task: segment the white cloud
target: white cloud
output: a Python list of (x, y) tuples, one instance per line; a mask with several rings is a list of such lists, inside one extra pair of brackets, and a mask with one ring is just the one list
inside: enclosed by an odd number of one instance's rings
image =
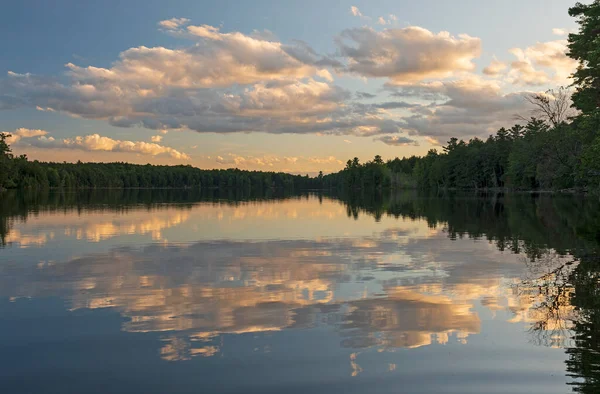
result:
[(495, 77), (500, 75), (503, 71), (507, 69), (507, 65), (504, 63), (494, 58), (491, 62), (489, 66), (488, 66), (483, 69), (483, 73), (489, 76)]
[(395, 84), (403, 84), (431, 78), (445, 78), (462, 71), (469, 71), (474, 69), (473, 59), (479, 57), (481, 52), (481, 39), (462, 34), (454, 37), (447, 32), (434, 33), (421, 27), (412, 26), (407, 28), (387, 29), (379, 32), (367, 27), (348, 29), (344, 30), (335, 40), (341, 54), (349, 60), (345, 71), (367, 77), (376, 77), (389, 78), (389, 82)]
[(11, 135), (9, 136), (6, 141), (9, 144), (14, 144), (18, 142), (22, 139), (27, 139), (46, 135), (48, 132), (44, 130), (38, 129), (18, 128), (10, 132), (6, 131), (0, 132)]
[[(307, 44), (299, 41), (288, 44), (278, 41), (272, 34), (225, 32), (218, 27), (192, 24), (185, 17), (159, 22), (160, 28), (179, 38), (191, 39), (193, 44), (175, 49), (139, 46), (123, 51), (110, 67), (81, 67), (68, 63), (67, 79), (9, 72), (7, 78), (0, 80), (0, 109), (11, 109), (23, 106), (65, 113), (70, 116), (103, 120), (117, 127), (140, 126), (152, 130), (151, 144), (131, 141), (95, 142), (94, 135), (71, 140), (54, 140), (39, 138), (36, 142), (82, 149), (102, 146), (148, 154), (186, 155), (173, 149), (159, 145), (161, 135), (170, 130), (189, 130), (218, 133), (241, 132), (290, 133), (325, 135), (384, 136), (383, 142), (400, 144), (402, 132), (426, 137), (487, 135), (493, 129), (512, 123), (514, 114), (523, 112), (522, 93), (503, 94), (502, 83), (507, 81), (523, 85), (537, 85), (567, 77), (574, 63), (564, 55), (565, 41), (551, 41), (511, 51), (518, 59), (510, 64), (495, 59), (484, 70), (485, 75), (497, 78), (491, 81), (470, 74), (481, 51), (481, 39), (465, 35), (452, 35), (447, 32), (435, 33), (420, 27), (390, 28), (379, 31), (366, 27), (343, 30), (335, 40), (338, 50), (336, 58), (320, 55)], [(334, 77), (345, 72), (364, 78), (385, 78), (385, 87), (404, 99), (377, 102), (374, 93), (358, 92), (354, 94), (334, 84)], [(272, 162), (273, 158), (237, 156), (237, 163), (248, 163), (257, 166)], [(222, 155), (220, 161), (236, 163), (234, 156)], [(388, 15), (386, 26), (397, 20), (396, 16)], [(364, 17), (356, 7), (352, 14)]]
[(163, 28), (169, 30), (175, 30), (185, 25), (190, 22), (190, 20), (186, 18), (171, 18), (171, 19), (158, 22), (158, 25)]
[(570, 76), (576, 69), (577, 65), (577, 61), (567, 56), (567, 40), (556, 40), (547, 42), (539, 42), (531, 46), (524, 49), (520, 48), (513, 48), (509, 51), (518, 59), (511, 63), (508, 75), (509, 80), (514, 84), (532, 86), (551, 85), (566, 85), (570, 84)]
[(353, 16), (355, 16), (360, 17), (364, 15), (360, 12), (360, 10), (355, 6), (351, 6), (351, 8), (350, 10)]
[(149, 143), (141, 141), (129, 141), (117, 140), (97, 134), (93, 134), (85, 136), (77, 136), (73, 138), (57, 139), (51, 136), (46, 136), (47, 133), (35, 139), (28, 140), (29, 145), (41, 148), (72, 149), (77, 149), (85, 151), (127, 152), (153, 156), (166, 155), (179, 160), (188, 160), (191, 158), (186, 154), (170, 147), (163, 146), (156, 143)]
[(559, 36), (565, 36), (569, 34), (568, 30), (567, 29), (559, 28), (553, 28), (552, 31), (553, 34)]
[(378, 24), (382, 25), (386, 25), (387, 23), (387, 22), (384, 18), (380, 16), (377, 21)]

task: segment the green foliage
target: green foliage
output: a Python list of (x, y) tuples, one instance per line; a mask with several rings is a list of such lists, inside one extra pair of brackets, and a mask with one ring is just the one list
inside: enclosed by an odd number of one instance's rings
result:
[(217, 170), (202, 170), (189, 165), (185, 166), (139, 165), (124, 163), (50, 163), (28, 160), (25, 156), (15, 157), (10, 153), (10, 148), (6, 142), (7, 135), (0, 134), (0, 188), (6, 189), (17, 188), (76, 188), (80, 189), (93, 188), (184, 188), (260, 190), (267, 189), (301, 190), (320, 187), (322, 183), (322, 173), (320, 178), (274, 172), (245, 171), (237, 169)]
[(585, 114), (591, 114), (597, 111), (600, 104), (600, 0), (595, 0), (592, 4), (586, 5), (579, 3), (569, 9), (569, 15), (576, 18), (580, 27), (578, 32), (570, 34), (568, 40), (569, 56), (579, 62), (579, 66), (573, 76), (575, 81), (576, 91), (573, 96), (573, 101), (576, 107)]
[(396, 159), (384, 162), (381, 156), (376, 155), (372, 161), (360, 165), (359, 158), (355, 158), (347, 161), (346, 167), (341, 171), (337, 173), (327, 175), (322, 177), (322, 184), (324, 188), (333, 189), (349, 188), (350, 189), (379, 189), (392, 187), (395, 188), (399, 187), (408, 188), (415, 187), (412, 174), (414, 166), (418, 159), (414, 156), (410, 158)]

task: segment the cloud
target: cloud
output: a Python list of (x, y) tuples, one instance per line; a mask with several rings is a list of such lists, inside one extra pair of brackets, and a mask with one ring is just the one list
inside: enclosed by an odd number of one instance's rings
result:
[(338, 67), (339, 61), (317, 54), (309, 45), (298, 40), (288, 44), (245, 35), (239, 32), (221, 32), (219, 27), (186, 25), (187, 21), (178, 19), (159, 24), (178, 34), (194, 41), (193, 45), (176, 49), (140, 46), (125, 50), (109, 68), (91, 66), (83, 67), (67, 63), (67, 79), (9, 72), (6, 79), (0, 80), (0, 108), (7, 109), (30, 106), (66, 113), (71, 116), (104, 120), (116, 127), (141, 126), (152, 130), (183, 129), (216, 133), (239, 132), (350, 134), (361, 135), (367, 128), (370, 133), (393, 133), (399, 131), (394, 121), (377, 114), (376, 108), (357, 105), (351, 102), (351, 93), (334, 84), (329, 67)]
[(559, 28), (553, 28), (552, 31), (553, 34), (559, 36), (565, 36), (569, 34), (568, 30), (567, 29)]
[(190, 21), (189, 19), (185, 18), (171, 18), (171, 19), (158, 22), (158, 25), (163, 28), (169, 30), (175, 30), (189, 23)]
[(336, 164), (340, 165), (344, 163), (343, 162), (335, 157), (333, 156), (329, 156), (324, 158), (314, 157), (309, 157), (308, 160), (309, 162), (317, 164)]
[(0, 90), (10, 92), (11, 96), (22, 97), (21, 105), (32, 105), (51, 108), (74, 116), (108, 121), (111, 125), (121, 127), (141, 126), (152, 130), (189, 129), (201, 132), (227, 133), (233, 132), (304, 133), (348, 134), (361, 135), (366, 127), (370, 133), (398, 133), (398, 127), (395, 121), (377, 114), (376, 108), (350, 102), (351, 93), (319, 77), (258, 82), (243, 87), (221, 88), (169, 87), (158, 82), (143, 89), (138, 85), (130, 85), (131, 81), (114, 81), (102, 77), (87, 79), (78, 73), (69, 75), (76, 79), (68, 86), (55, 79), (27, 74), (9, 73), (8, 78), (0, 82)]
[(496, 132), (500, 128), (512, 124), (516, 114), (528, 112), (530, 108), (524, 97), (528, 92), (504, 93), (498, 81), (492, 81), (470, 74), (458, 80), (424, 83), (398, 88), (392, 93), (398, 96), (421, 98), (425, 97), (437, 99), (426, 106), (416, 106), (410, 109), (411, 115), (403, 117), (401, 129), (411, 135), (425, 136), (436, 139), (455, 136), (462, 138), (479, 137), (485, 137)]
[(392, 14), (388, 14), (388, 19), (386, 19), (382, 16), (379, 17), (377, 21), (378, 24), (381, 25), (391, 25), (398, 21), (396, 15)]
[(6, 131), (0, 132), (1, 133), (9, 134), (11, 136), (7, 138), (6, 142), (11, 145), (16, 143), (23, 139), (33, 138), (35, 137), (44, 136), (48, 134), (48, 132), (44, 130), (38, 129), (18, 128), (10, 132)]
[[(505, 80), (473, 76), (474, 60), (481, 53), (481, 39), (465, 35), (452, 35), (447, 32), (434, 33), (421, 27), (389, 28), (379, 31), (366, 27), (343, 30), (335, 39), (337, 55), (321, 55), (303, 41), (280, 42), (272, 34), (231, 32), (209, 25), (193, 25), (184, 17), (158, 22), (161, 29), (178, 38), (189, 40), (188, 44), (175, 48), (139, 46), (127, 49), (108, 67), (81, 67), (69, 62), (65, 76), (55, 77), (12, 72), (0, 81), (0, 110), (27, 107), (59, 112), (75, 117), (103, 120), (116, 127), (143, 127), (152, 131), (151, 143), (160, 147), (160, 134), (170, 130), (191, 130), (204, 133), (260, 132), (352, 136), (385, 136), (383, 142), (393, 142), (393, 135), (407, 134), (433, 138), (451, 135), (462, 137), (486, 135), (511, 122), (515, 114), (524, 112), (523, 92), (504, 94), (502, 83), (508, 81), (518, 85), (536, 85), (566, 77), (574, 62), (564, 56), (565, 41), (553, 41), (511, 51), (518, 59), (510, 64), (495, 59), (483, 72), (490, 77), (505, 76)], [(377, 102), (359, 102), (375, 98), (376, 94), (360, 91), (353, 93), (335, 84), (334, 76), (347, 73), (366, 78), (384, 78), (384, 86), (395, 100)], [(252, 166), (270, 162), (265, 158), (255, 158)], [(234, 158), (221, 154), (222, 161), (236, 164)], [(386, 25), (398, 19), (389, 14)], [(85, 143), (72, 142), (71, 146), (81, 148)], [(63, 139), (51, 143), (66, 145)], [(353, 13), (363, 16), (357, 8)]]
[(368, 92), (357, 91), (356, 93), (355, 91), (355, 95), (357, 99), (369, 99), (377, 97), (375, 94), (368, 93)]
[(531, 46), (524, 49), (518, 48), (512, 48), (509, 52), (518, 59), (511, 63), (508, 78), (513, 84), (531, 86), (538, 86), (550, 84), (569, 85), (570, 76), (576, 69), (577, 65), (577, 61), (567, 56), (567, 40), (557, 40), (546, 42), (539, 42)]
[(425, 139), (428, 142), (432, 145), (437, 146), (441, 145), (439, 141), (436, 139), (432, 137), (426, 136)]
[(484, 74), (493, 77), (495, 77), (499, 75), (507, 68), (506, 64), (494, 58), (491, 62), (490, 65), (484, 68), (483, 71)]
[(462, 34), (454, 37), (447, 32), (434, 33), (421, 27), (412, 26), (398, 29), (388, 29), (378, 32), (368, 27), (345, 29), (335, 40), (341, 55), (347, 58), (348, 62), (344, 71), (366, 77), (388, 78), (390, 83), (399, 85), (431, 78), (445, 78), (461, 71), (469, 71), (474, 69), (473, 59), (479, 57), (481, 52), (481, 39)]
[(402, 101), (392, 101), (390, 102), (385, 102), (372, 105), (374, 106), (374, 107), (388, 110), (389, 109), (413, 108), (414, 108), (418, 106), (418, 105)]
[(59, 149), (77, 149), (85, 151), (127, 152), (153, 156), (166, 155), (178, 160), (188, 160), (191, 158), (186, 154), (170, 147), (163, 146), (156, 143), (149, 143), (141, 141), (129, 141), (117, 140), (97, 134), (93, 134), (85, 136), (77, 136), (73, 138), (57, 139), (51, 136), (46, 136), (47, 132), (37, 138), (28, 141), (28, 145), (40, 148)]
[(395, 146), (419, 146), (418, 142), (414, 140), (407, 137), (399, 136), (394, 136), (384, 135), (386, 136), (382, 136), (375, 139), (376, 141), (380, 141), (388, 145)]
[(319, 170), (324, 164), (329, 171), (338, 170), (342, 161), (333, 156), (322, 157), (289, 156), (267, 155), (242, 155), (234, 153), (227, 153), (227, 154), (215, 156), (214, 161), (219, 164), (226, 166), (244, 169), (269, 169), (277, 166), (278, 170), (287, 172), (298, 173), (300, 168), (306, 169), (307, 167), (311, 170)]
[(362, 17), (363, 15), (360, 11), (356, 6), (351, 6), (351, 7), (350, 11), (353, 16)]

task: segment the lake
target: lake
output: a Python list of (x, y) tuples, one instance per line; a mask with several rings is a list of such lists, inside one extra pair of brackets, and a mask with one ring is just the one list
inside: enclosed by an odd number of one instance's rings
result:
[(50, 191), (0, 194), (0, 393), (537, 393), (600, 392), (600, 203), (592, 197), (515, 194), (422, 194), (415, 192), (337, 195), (304, 194), (294, 195), (229, 193), (165, 190), (101, 190), (77, 192)]

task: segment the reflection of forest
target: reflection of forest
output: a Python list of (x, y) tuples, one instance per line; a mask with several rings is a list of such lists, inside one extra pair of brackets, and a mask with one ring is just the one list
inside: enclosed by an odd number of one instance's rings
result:
[[(350, 218), (366, 214), (378, 220), (387, 215), (422, 221), (432, 228), (433, 242), (400, 227), (388, 229), (371, 237), (312, 241), (208, 242), (180, 245), (164, 243), (138, 248), (117, 248), (103, 255), (86, 256), (63, 263), (32, 266), (0, 265), (0, 293), (12, 297), (61, 296), (69, 300), (72, 308), (117, 307), (129, 320), (123, 328), (129, 331), (166, 331), (161, 357), (172, 360), (218, 354), (221, 335), (317, 326), (326, 322), (339, 332), (342, 345), (353, 348), (374, 347), (380, 349), (423, 346), (434, 342), (463, 341), (480, 330), (480, 320), (473, 307), (476, 300), (490, 310), (509, 310), (513, 321), (529, 322), (533, 343), (567, 348), (567, 366), (575, 391), (585, 393), (600, 392), (600, 312), (599, 275), (600, 207), (592, 197), (517, 194), (509, 195), (423, 195), (411, 193), (335, 196), (345, 205)], [(19, 236), (8, 228), (16, 220), (26, 220), (32, 212), (109, 210), (126, 213), (143, 206), (155, 214), (166, 204), (177, 204), (176, 216), (146, 224), (142, 220), (124, 228), (92, 229), (81, 238), (93, 240), (107, 233), (158, 231), (186, 220), (188, 210), (201, 200), (234, 205), (245, 200), (270, 198), (274, 196), (203, 195), (193, 191), (153, 190), (121, 190), (112, 192), (5, 194), (0, 203), (0, 235), (5, 242)], [(447, 277), (376, 278), (378, 272), (399, 273), (417, 271), (435, 263)], [(490, 240), (495, 248), (516, 254), (491, 254), (487, 243), (453, 243), (453, 239), (468, 238)], [(507, 288), (501, 281), (514, 277), (525, 262), (527, 275)], [(379, 283), (379, 292), (360, 293), (366, 283)], [(354, 297), (341, 296), (341, 289), (354, 288)], [(450, 256), (461, 244), (464, 249), (452, 261)], [(422, 251), (433, 246), (438, 254), (424, 255)]]
[[(164, 208), (175, 208), (183, 211), (191, 209), (198, 202), (211, 202), (221, 204), (235, 205), (250, 201), (272, 200), (276, 199), (280, 200), (292, 197), (287, 191), (275, 192), (268, 190), (261, 192), (246, 192), (235, 190), (164, 189), (102, 189), (66, 190), (33, 189), (17, 191), (5, 191), (0, 194), (0, 247), (16, 240), (30, 244), (44, 244), (46, 239), (37, 237), (29, 237), (24, 239), (12, 229), (14, 221), (26, 221), (29, 216), (36, 216), (40, 213), (101, 213), (106, 212), (127, 213), (144, 209), (154, 213)], [(143, 233), (144, 226), (148, 227), (148, 234), (170, 226), (181, 220), (167, 219), (165, 223), (157, 223), (154, 218), (145, 217), (142, 223), (135, 223), (135, 229), (95, 228), (87, 229), (80, 238), (101, 238), (107, 234), (118, 234), (124, 232)], [(295, 194), (293, 197), (308, 196)], [(184, 212), (179, 216), (186, 216)], [(108, 227), (113, 225), (107, 222)]]
[[(528, 311), (532, 337), (536, 343), (554, 346), (566, 346), (568, 355), (567, 368), (569, 375), (575, 379), (571, 383), (574, 392), (589, 393), (600, 393), (600, 207), (597, 197), (517, 194), (495, 195), (453, 194), (438, 196), (424, 196), (412, 193), (390, 195), (386, 194), (341, 196), (346, 203), (349, 216), (356, 217), (362, 213), (373, 215), (377, 220), (384, 215), (425, 219), (433, 226), (443, 224), (450, 238), (465, 237), (486, 239), (494, 242), (500, 250), (507, 249), (527, 256), (528, 262), (529, 278), (516, 286), (515, 290), (520, 298), (527, 299), (533, 307)], [(552, 250), (562, 256), (571, 255), (573, 260), (555, 261)]]

